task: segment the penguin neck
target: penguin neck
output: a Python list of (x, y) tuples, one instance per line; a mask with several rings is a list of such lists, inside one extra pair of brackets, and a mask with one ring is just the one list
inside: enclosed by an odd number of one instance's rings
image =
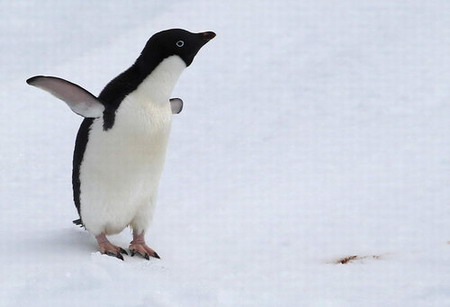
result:
[(148, 75), (138, 87), (136, 93), (141, 97), (138, 97), (139, 100), (149, 102), (155, 104), (162, 104), (167, 103), (178, 79), (181, 74), (186, 67), (186, 65), (180, 57), (175, 55), (164, 59), (160, 64), (156, 66), (152, 72)]

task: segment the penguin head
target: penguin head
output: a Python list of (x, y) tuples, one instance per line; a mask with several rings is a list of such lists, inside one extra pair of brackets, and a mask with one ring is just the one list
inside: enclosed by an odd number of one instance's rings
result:
[(149, 39), (138, 60), (144, 63), (146, 62), (161, 61), (168, 57), (175, 55), (179, 56), (184, 61), (187, 67), (191, 64), (195, 56), (198, 52), (205, 44), (216, 36), (215, 32), (207, 31), (209, 32), (194, 33), (181, 29), (170, 29), (168, 30), (162, 31), (155, 34)]

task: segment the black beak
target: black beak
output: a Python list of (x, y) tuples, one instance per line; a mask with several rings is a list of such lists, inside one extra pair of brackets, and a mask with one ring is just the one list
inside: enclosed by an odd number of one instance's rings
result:
[(214, 38), (217, 35), (214, 32), (210, 31), (207, 32), (199, 33), (201, 35), (205, 42), (207, 42)]

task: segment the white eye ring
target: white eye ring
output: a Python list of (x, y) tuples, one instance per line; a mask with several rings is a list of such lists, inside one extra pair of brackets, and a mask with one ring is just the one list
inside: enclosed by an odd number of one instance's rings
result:
[(184, 45), (184, 41), (182, 40), (180, 40), (176, 42), (176, 46), (179, 47), (183, 47)]

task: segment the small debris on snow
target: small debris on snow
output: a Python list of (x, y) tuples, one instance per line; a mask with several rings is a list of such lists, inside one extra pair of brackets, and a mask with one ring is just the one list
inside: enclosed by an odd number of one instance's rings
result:
[(351, 255), (353, 256), (342, 257), (332, 262), (335, 264), (345, 264), (356, 261), (361, 261), (367, 259), (373, 259), (378, 260), (382, 258), (382, 256), (380, 255), (371, 255), (363, 256)]

